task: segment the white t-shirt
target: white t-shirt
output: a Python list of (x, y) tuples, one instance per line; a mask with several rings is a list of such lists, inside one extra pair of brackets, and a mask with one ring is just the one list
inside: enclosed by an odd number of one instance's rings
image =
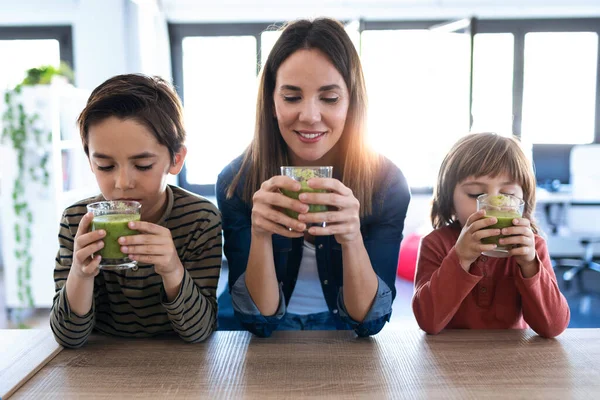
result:
[(305, 240), (302, 257), (297, 278), (296, 284), (287, 308), (287, 312), (299, 315), (304, 315), (330, 311), (325, 300), (318, 273), (315, 246)]

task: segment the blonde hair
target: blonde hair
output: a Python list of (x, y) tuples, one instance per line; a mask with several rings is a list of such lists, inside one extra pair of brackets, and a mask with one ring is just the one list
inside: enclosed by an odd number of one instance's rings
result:
[(434, 228), (438, 228), (455, 222), (453, 197), (456, 186), (461, 182), (470, 177), (490, 176), (495, 177), (502, 174), (506, 174), (516, 183), (520, 185), (523, 191), (523, 199), (525, 203), (523, 217), (530, 220), (532, 230), (537, 233), (538, 229), (533, 220), (536, 200), (535, 195), (536, 181), (532, 164), (523, 151), (519, 141), (516, 137), (504, 137), (494, 133), (476, 133), (467, 135), (456, 142), (444, 159), (440, 167), (437, 183), (434, 192), (431, 214), (431, 221)]
[(367, 100), (366, 89), (360, 59), (352, 42), (341, 24), (333, 19), (322, 18), (312, 21), (303, 19), (289, 23), (283, 29), (282, 33), (269, 54), (261, 74), (257, 102), (255, 131), (253, 140), (244, 153), (242, 164), (227, 190), (227, 198), (232, 198), (243, 176), (248, 174), (242, 191), (242, 199), (251, 206), (253, 196), (263, 182), (280, 173), (280, 166), (289, 164), (287, 145), (283, 139), (273, 114), (274, 106), (273, 94), (276, 86), (276, 74), (282, 63), (297, 50), (306, 49), (317, 49), (326, 55), (344, 79), (350, 95), (349, 107), (343, 133), (337, 144), (339, 157), (334, 164), (334, 171), (341, 171), (341, 181), (351, 189), (361, 205), (360, 216), (370, 215), (373, 207), (373, 194), (380, 182), (376, 182), (376, 175), (382, 163), (382, 158), (368, 147), (366, 136), (366, 118)]

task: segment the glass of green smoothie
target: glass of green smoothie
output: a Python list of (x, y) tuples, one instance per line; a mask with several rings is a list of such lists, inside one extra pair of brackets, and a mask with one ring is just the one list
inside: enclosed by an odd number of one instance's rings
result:
[[(301, 189), (298, 191), (292, 191), (284, 189), (280, 189), (282, 193), (287, 196), (294, 199), (298, 199), (301, 193), (323, 193), (327, 190), (313, 189), (308, 186), (307, 181), (312, 178), (331, 178), (333, 167), (331, 166), (317, 166), (313, 167), (309, 166), (281, 166), (281, 174), (289, 177), (301, 183)], [(313, 213), (322, 212), (326, 212), (328, 209), (327, 205), (309, 204), (309, 212)], [(288, 209), (284, 209), (285, 213), (292, 218), (298, 219), (298, 212)], [(321, 223), (315, 223), (307, 224), (307, 228), (314, 226), (325, 227), (325, 222)]]
[(137, 268), (137, 261), (131, 260), (123, 253), (120, 250), (121, 245), (118, 243), (118, 239), (123, 236), (136, 235), (138, 231), (129, 229), (127, 224), (131, 221), (140, 221), (140, 216), (141, 204), (136, 201), (125, 201), (117, 200), (115, 201), (106, 201), (98, 202), (87, 205), (88, 212), (93, 212), (92, 231), (103, 229), (107, 232), (104, 241), (104, 246), (99, 252), (102, 258), (100, 264), (100, 269), (120, 269)]
[[(514, 218), (521, 218), (524, 208), (524, 201), (516, 196), (503, 194), (491, 196), (487, 194), (483, 194), (477, 197), (477, 210), (485, 209), (486, 213), (485, 218), (493, 217), (497, 218), (497, 222), (486, 229), (500, 229), (513, 226), (512, 222)], [(499, 239), (506, 237), (508, 235), (499, 235), (481, 239), (482, 244), (496, 244), (497, 246), (494, 250), (482, 252), (483, 254), (493, 257), (508, 257), (508, 252), (512, 245), (499, 245)]]

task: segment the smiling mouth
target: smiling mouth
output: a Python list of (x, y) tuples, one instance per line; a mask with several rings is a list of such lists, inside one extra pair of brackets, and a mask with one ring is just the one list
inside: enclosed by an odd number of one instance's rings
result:
[(326, 132), (305, 132), (295, 131), (295, 132), (299, 137), (301, 141), (306, 142), (313, 142), (317, 141), (322, 137), (324, 136)]

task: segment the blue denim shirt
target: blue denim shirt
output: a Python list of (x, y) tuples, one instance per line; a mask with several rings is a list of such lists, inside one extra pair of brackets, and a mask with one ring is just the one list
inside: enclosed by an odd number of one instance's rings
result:
[[(362, 322), (355, 321), (348, 315), (344, 303), (342, 287), (343, 283), (343, 266), (341, 245), (331, 236), (315, 236), (315, 245), (318, 271), (326, 303), (336, 322), (337, 329), (353, 329), (360, 336), (368, 336), (378, 333), (391, 316), (392, 304), (395, 294), (395, 280), (400, 243), (410, 196), (408, 185), (401, 171), (390, 161), (385, 159), (378, 181), (381, 185), (380, 191), (374, 195), (372, 214), (361, 219), (361, 234), (373, 268), (378, 277), (378, 290), (371, 308)], [(303, 238), (292, 239), (273, 234), (273, 255), (277, 278), (280, 284), (280, 302), (276, 315), (263, 317), (251, 298), (245, 283), (245, 272), (249, 256), (251, 237), (251, 206), (241, 199), (241, 189), (245, 183), (245, 178), (241, 180), (232, 199), (226, 199), (227, 189), (241, 166), (242, 157), (238, 157), (223, 170), (218, 177), (216, 190), (218, 205), (222, 215), (225, 244), (224, 251), (229, 267), (229, 286), (235, 315), (246, 329), (259, 336), (268, 337), (278, 325), (284, 315), (294, 289), (302, 256)]]

